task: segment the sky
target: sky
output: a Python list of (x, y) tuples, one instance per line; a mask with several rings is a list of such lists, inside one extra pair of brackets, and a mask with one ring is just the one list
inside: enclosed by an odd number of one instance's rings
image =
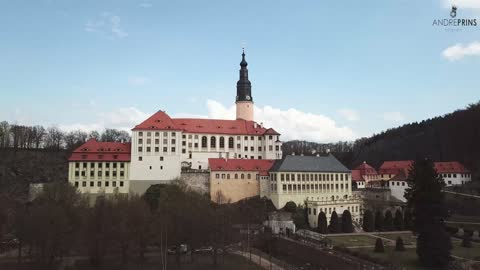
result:
[[(65, 130), (116, 128), (129, 130), (158, 110), (164, 110), (173, 117), (234, 118), (234, 105), (242, 47), (245, 47), (255, 109), (255, 120), (280, 131), (283, 140), (302, 139), (319, 142), (331, 142), (356, 139), (404, 124), (446, 114), (480, 100), (480, 0), (441, 0), (339, 1), (275, 0), (235, 1), (217, 0), (166, 1), (40, 0), (0, 0), (0, 119), (19, 124), (57, 126)], [(476, 19), (478, 26), (434, 26), (434, 20), (450, 19), (452, 3), (457, 7), (456, 19)]]

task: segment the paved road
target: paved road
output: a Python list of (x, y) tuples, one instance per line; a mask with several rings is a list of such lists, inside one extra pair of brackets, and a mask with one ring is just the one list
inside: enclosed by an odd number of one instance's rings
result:
[(480, 196), (468, 194), (455, 192), (450, 191), (446, 191), (444, 190), (441, 192), (448, 193), (458, 195), (469, 197), (478, 198), (480, 198)]

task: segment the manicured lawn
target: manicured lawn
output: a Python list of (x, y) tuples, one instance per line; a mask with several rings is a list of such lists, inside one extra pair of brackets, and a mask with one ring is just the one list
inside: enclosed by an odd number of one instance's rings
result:
[(402, 238), (404, 245), (411, 245), (416, 244), (416, 239), (411, 232), (406, 232), (404, 233), (397, 233), (389, 234), (375, 233), (375, 235), (395, 241), (399, 236)]
[(461, 241), (457, 241), (452, 243), (453, 244), (453, 248), (452, 253), (453, 255), (468, 259), (476, 260), (480, 260), (480, 244), (472, 242), (472, 248), (466, 248), (461, 246)]
[(375, 238), (371, 236), (365, 235), (353, 235), (351, 236), (327, 236), (328, 238), (332, 240), (332, 244), (335, 246), (340, 246), (342, 245), (346, 247), (359, 246), (371, 246), (375, 245)]
[(407, 249), (406, 251), (400, 252), (394, 250), (394, 247), (385, 247), (385, 253), (378, 253), (374, 252), (374, 248), (369, 248), (355, 249), (355, 251), (365, 253), (371, 256), (371, 257), (378, 258), (391, 263), (395, 265), (401, 266), (409, 270), (422, 270), (427, 269), (419, 265), (415, 248)]

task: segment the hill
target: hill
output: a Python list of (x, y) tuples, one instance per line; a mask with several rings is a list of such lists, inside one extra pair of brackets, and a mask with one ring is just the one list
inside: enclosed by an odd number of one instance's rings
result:
[(29, 183), (60, 181), (67, 181), (68, 169), (67, 159), (69, 153), (65, 150), (25, 149), (0, 148), (0, 191), (19, 196), (25, 195), (28, 188)]
[(285, 155), (294, 152), (299, 153), (310, 154), (328, 149), (350, 168), (352, 168), (365, 161), (376, 167), (386, 160), (402, 160), (428, 157), (436, 161), (458, 160), (473, 171), (478, 179), (480, 172), (480, 102), (452, 113), (419, 122), (412, 123), (388, 130), (368, 138), (362, 138), (350, 143), (344, 142), (333, 144), (318, 144), (309, 142), (293, 141), (284, 143), (282, 149)]

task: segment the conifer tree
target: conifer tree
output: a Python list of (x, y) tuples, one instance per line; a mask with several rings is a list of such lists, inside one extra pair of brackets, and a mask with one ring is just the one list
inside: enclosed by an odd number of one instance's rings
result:
[(374, 252), (381, 253), (383, 253), (385, 251), (383, 241), (379, 238), (377, 238), (375, 243), (375, 247)]
[(348, 210), (344, 210), (344, 211), (342, 214), (342, 222), (341, 226), (342, 228), (342, 232), (347, 233), (351, 233), (354, 231), (351, 214)]
[(387, 210), (385, 214), (384, 225), (384, 227), (383, 225), (385, 231), (392, 231), (393, 229), (393, 218), (392, 214), (390, 210)]
[(400, 209), (397, 209), (395, 213), (394, 222), (394, 229), (399, 231), (404, 229), (404, 221), (402, 213)]
[(327, 220), (325, 213), (323, 211), (319, 213), (318, 218), (318, 223), (317, 221), (318, 226), (317, 229), (319, 233), (324, 234), (328, 233)]
[(335, 212), (337, 211), (333, 211), (331, 215), (330, 223), (328, 228), (331, 233), (339, 233), (340, 231), (340, 226), (337, 213)]
[(381, 211), (377, 211), (375, 215), (375, 230), (380, 231), (382, 231), (384, 226), (383, 224), (384, 219), (383, 215)]
[(450, 254), (452, 247), (450, 237), (445, 228), (443, 221), (447, 216), (447, 209), (445, 203), (444, 196), (441, 191), (445, 184), (441, 176), (437, 174), (432, 161), (428, 159), (415, 161), (410, 169), (407, 181), (409, 186), (405, 193), (408, 208), (412, 209), (413, 223), (413, 228), (417, 235), (417, 254), (420, 261), (424, 266), (436, 268), (446, 267), (451, 260)]
[(398, 238), (397, 236), (395, 250), (398, 251), (405, 251), (404, 242), (403, 244), (403, 239), (399, 236)]
[(375, 223), (373, 214), (371, 210), (367, 210), (364, 212), (363, 223), (363, 230), (367, 232), (371, 232), (375, 230)]

